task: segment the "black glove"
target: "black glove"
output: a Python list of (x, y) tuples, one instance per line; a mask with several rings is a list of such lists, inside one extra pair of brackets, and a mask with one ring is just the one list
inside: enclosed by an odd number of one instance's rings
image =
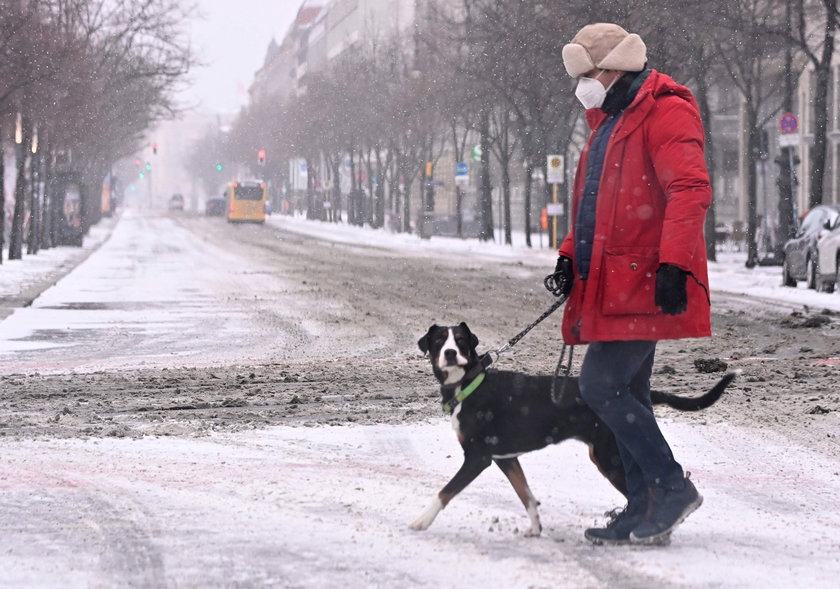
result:
[(544, 284), (547, 290), (557, 297), (568, 295), (572, 288), (574, 277), (574, 271), (572, 261), (568, 258), (564, 256), (560, 256), (557, 261), (554, 273), (545, 277)]
[(655, 297), (655, 304), (659, 306), (665, 314), (673, 315), (677, 315), (684, 312), (687, 308), (686, 278), (688, 273), (677, 267), (670, 264), (664, 263), (659, 266), (656, 274)]

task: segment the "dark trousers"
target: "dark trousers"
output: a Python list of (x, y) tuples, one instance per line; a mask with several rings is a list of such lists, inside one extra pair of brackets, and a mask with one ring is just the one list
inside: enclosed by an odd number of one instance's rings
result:
[(650, 400), (650, 377), (654, 360), (656, 341), (613, 341), (590, 343), (583, 361), (579, 381), (582, 398), (589, 406), (610, 428), (616, 437), (627, 480), (629, 498), (646, 500), (648, 487), (679, 488), (684, 478), (682, 467), (675, 461), (671, 450), (657, 424)]

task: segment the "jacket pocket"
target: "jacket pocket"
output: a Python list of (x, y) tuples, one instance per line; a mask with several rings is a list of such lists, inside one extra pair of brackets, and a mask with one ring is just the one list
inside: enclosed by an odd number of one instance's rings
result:
[(657, 248), (637, 248), (633, 250), (629, 249), (611, 250), (606, 252), (602, 274), (601, 311), (604, 315), (650, 315), (658, 313), (659, 309), (655, 303), (655, 291), (656, 273), (659, 263), (659, 253)]

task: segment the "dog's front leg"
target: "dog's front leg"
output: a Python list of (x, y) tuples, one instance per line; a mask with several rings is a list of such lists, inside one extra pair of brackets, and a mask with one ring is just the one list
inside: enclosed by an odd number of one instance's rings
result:
[(494, 459), (497, 465), (509, 480), (525, 508), (530, 520), (531, 527), (523, 534), (527, 537), (534, 537), (541, 535), (542, 527), (540, 521), (538, 509), (539, 503), (534, 496), (529, 486), (525, 477), (524, 472), (517, 458), (500, 458)]
[(491, 461), (490, 457), (476, 453), (465, 451), (464, 463), (456, 474), (438, 494), (426, 510), (410, 525), (411, 529), (419, 531), (427, 529), (442, 509), (447, 506), (450, 501), (467, 486), (484, 470), (490, 465)]

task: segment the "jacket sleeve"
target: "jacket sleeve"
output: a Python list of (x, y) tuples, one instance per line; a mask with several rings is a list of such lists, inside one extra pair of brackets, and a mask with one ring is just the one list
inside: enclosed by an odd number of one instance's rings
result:
[(562, 242), (559, 248), (558, 255), (566, 257), (570, 259), (570, 260), (574, 260), (574, 243), (573, 232), (571, 229)]
[(648, 132), (649, 149), (658, 181), (666, 196), (666, 205), (660, 245), (660, 263), (669, 263), (688, 271), (695, 271), (695, 258), (705, 259), (705, 252), (698, 252), (697, 248), (704, 248), (704, 224), (706, 212), (711, 203), (712, 193), (704, 155), (705, 138), (701, 119), (695, 103), (677, 95), (660, 98), (657, 108), (659, 114), (651, 120)]

